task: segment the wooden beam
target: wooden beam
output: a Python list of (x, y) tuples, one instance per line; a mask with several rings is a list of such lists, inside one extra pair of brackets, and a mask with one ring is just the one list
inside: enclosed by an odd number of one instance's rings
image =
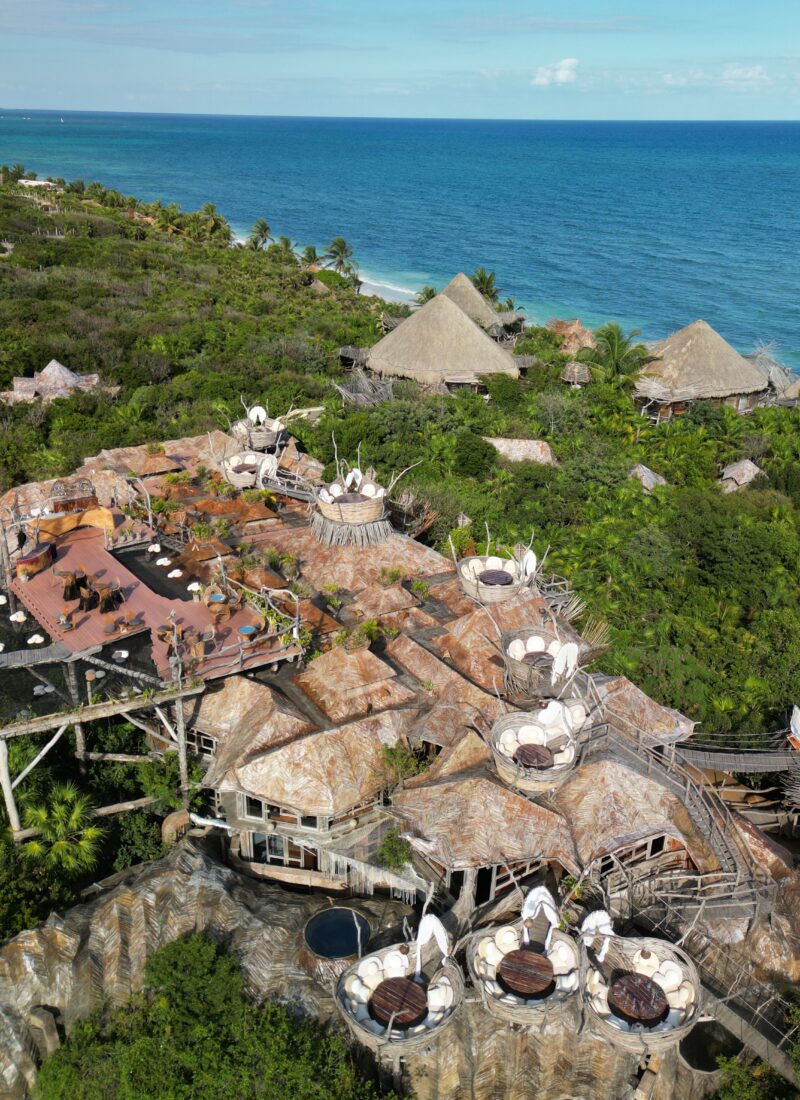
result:
[(154, 752), (148, 755), (142, 755), (118, 753), (86, 752), (83, 758), (88, 761), (100, 761), (130, 763), (146, 763), (158, 758), (158, 754)]
[(173, 742), (177, 742), (178, 737), (173, 727), (160, 707), (156, 706), (154, 710), (172, 739)]
[(55, 728), (65, 722), (72, 724), (125, 714), (132, 711), (155, 708), (179, 699), (191, 697), (201, 694), (205, 688), (204, 683), (194, 686), (168, 690), (148, 696), (140, 696), (125, 700), (112, 700), (80, 707), (71, 712), (53, 714), (13, 723), (0, 730), (0, 736), (2, 740), (24, 735), (42, 733)]
[(11, 829), (15, 833), (20, 830), (20, 821), (14, 798), (9, 768), (8, 755), (8, 747), (5, 740), (0, 740), (0, 782)]
[(67, 722), (61, 726), (50, 740), (40, 751), (35, 757), (19, 774), (12, 782), (12, 790), (16, 788), (21, 781), (28, 775), (58, 741), (61, 737), (68, 727)]
[(151, 684), (156, 687), (163, 689), (165, 683), (156, 677), (127, 668), (121, 662), (120, 664), (107, 662), (95, 656), (85, 658), (87, 663), (105, 670), (120, 674), (136, 680)]

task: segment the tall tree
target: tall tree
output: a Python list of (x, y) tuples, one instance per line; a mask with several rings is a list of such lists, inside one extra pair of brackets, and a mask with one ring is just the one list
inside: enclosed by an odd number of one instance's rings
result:
[(24, 858), (47, 869), (63, 873), (66, 877), (73, 877), (92, 869), (96, 864), (104, 829), (95, 822), (91, 800), (70, 782), (54, 786), (46, 803), (26, 807), (24, 814), (25, 827), (39, 831), (38, 835), (27, 841), (22, 848)]
[(345, 270), (352, 259), (353, 253), (352, 247), (346, 239), (341, 236), (337, 236), (332, 240), (325, 253), (326, 266), (332, 267), (338, 274), (345, 274)]
[(634, 378), (653, 358), (643, 344), (635, 342), (640, 330), (633, 330), (627, 335), (617, 322), (609, 322), (598, 329), (595, 335), (597, 345), (595, 349), (588, 349), (580, 353), (579, 357), (596, 368), (604, 381), (624, 387), (632, 385)]
[(267, 221), (262, 217), (255, 222), (252, 228), (250, 236), (248, 240), (248, 246), (256, 250), (264, 248), (271, 239), (271, 229)]
[(488, 301), (495, 303), (498, 298), (498, 290), (496, 286), (496, 277), (495, 272), (489, 272), (483, 267), (479, 267), (473, 273), (470, 278), (476, 288)]

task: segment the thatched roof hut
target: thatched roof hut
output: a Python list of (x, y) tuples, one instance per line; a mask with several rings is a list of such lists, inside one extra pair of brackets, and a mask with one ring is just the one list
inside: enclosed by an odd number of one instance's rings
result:
[(737, 491), (752, 483), (759, 475), (763, 474), (763, 470), (749, 459), (744, 459), (729, 465), (723, 470), (720, 483), (726, 493)]
[(313, 733), (247, 759), (235, 769), (237, 784), (241, 789), (275, 804), (288, 807), (307, 815), (336, 816), (378, 796), (388, 783), (383, 747), (396, 745), (414, 712), (389, 711), (336, 728)]
[[(13, 390), (0, 394), (0, 396), (8, 405), (40, 399), (47, 403), (58, 398), (65, 398), (76, 392), (87, 392), (100, 386), (99, 374), (95, 373), (81, 375), (77, 374), (53, 358), (41, 371), (35, 371), (32, 377), (15, 377), (12, 382)], [(105, 392), (116, 392), (119, 387), (108, 387)]]
[(602, 700), (604, 718), (612, 727), (629, 736), (643, 738), (643, 743), (648, 746), (663, 745), (686, 740), (692, 736), (696, 723), (674, 709), (661, 705), (643, 692), (640, 688), (625, 677), (604, 678), (595, 676), (594, 680)]
[(474, 381), (485, 375), (502, 373), (517, 378), (519, 373), (511, 356), (504, 351), (457, 305), (447, 296), (441, 294), (432, 299), (370, 349), (368, 368), (379, 375), (407, 377), (426, 385), (440, 384), (455, 376), (467, 376)]
[[(204, 780), (204, 786), (220, 787), (228, 774), (248, 761), (271, 749), (308, 734), (314, 729), (313, 724), (289, 703), (266, 685), (242, 676), (233, 676), (224, 680), (220, 690), (211, 691), (183, 705), (188, 726), (217, 739), (217, 748)], [(237, 785), (232, 773), (227, 785)]]
[(484, 440), (493, 446), (502, 457), (511, 462), (531, 462), (553, 466), (559, 466), (551, 447), (546, 441), (540, 440), (483, 436)]
[(411, 789), (396, 792), (393, 797), (393, 812), (408, 832), (412, 846), (451, 870), (507, 864), (530, 859), (556, 860), (565, 868), (574, 872), (578, 866), (577, 856), (567, 823), (563, 817), (513, 792), (485, 775), (477, 773), (442, 780)]
[(666, 836), (689, 852), (698, 870), (711, 871), (718, 869), (718, 861), (702, 834), (695, 826), (682, 801), (661, 783), (639, 774), (616, 760), (597, 760), (581, 764), (559, 789), (553, 800), (554, 809), (568, 818), (579, 859), (584, 867), (600, 856), (634, 846), (641, 840), (654, 836)]
[(577, 360), (570, 360), (566, 365), (560, 377), (562, 381), (574, 387), (578, 387), (588, 384), (592, 381), (592, 377), (589, 367), (584, 363)]
[(339, 723), (393, 708), (410, 704), (415, 698), (413, 692), (403, 685), (394, 669), (365, 648), (350, 653), (343, 646), (332, 649), (310, 662), (307, 669), (295, 677), (294, 681), (325, 715), (333, 721)]
[(742, 412), (753, 407), (767, 394), (768, 383), (762, 371), (740, 354), (703, 320), (697, 320), (651, 348), (652, 362), (646, 366), (636, 386), (637, 396), (664, 406), (681, 405), (693, 400), (716, 400), (731, 404)]
[(628, 477), (639, 481), (643, 487), (646, 493), (650, 493), (657, 486), (667, 484), (666, 478), (642, 464), (636, 464), (628, 473)]
[(560, 349), (563, 353), (574, 356), (584, 348), (592, 349), (596, 348), (596, 342), (591, 330), (583, 326), (579, 317), (571, 320), (562, 320), (554, 319), (549, 321), (546, 327), (551, 331), (562, 338), (562, 343)]
[(477, 324), (486, 329), (516, 324), (523, 319), (523, 313), (514, 310), (498, 312), (481, 294), (467, 275), (462, 272), (457, 274), (440, 293), (455, 303)]
[(790, 370), (776, 359), (772, 353), (773, 349), (770, 345), (760, 345), (751, 353), (743, 357), (760, 371), (770, 387), (779, 397), (783, 397), (785, 393), (795, 382), (795, 377)]

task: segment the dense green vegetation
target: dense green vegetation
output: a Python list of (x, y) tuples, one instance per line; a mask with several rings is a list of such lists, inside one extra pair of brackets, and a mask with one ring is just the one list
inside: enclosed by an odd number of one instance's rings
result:
[[(302, 403), (324, 403), (329, 412), (317, 426), (301, 428), (303, 444), (328, 462), (332, 458), (331, 431), (335, 431), (340, 454), (353, 454), (361, 441), (366, 459), (384, 472), (419, 461), (407, 481), (440, 515), (430, 537), (442, 547), (462, 510), (474, 521), (457, 535), (481, 537), (485, 522), (498, 542), (526, 541), (535, 526), (539, 552), (550, 546), (549, 565), (569, 577), (593, 614), (610, 622), (614, 639), (603, 668), (628, 675), (660, 700), (682, 710), (711, 731), (763, 731), (780, 726), (793, 699), (800, 696), (800, 413), (785, 409), (761, 409), (747, 417), (700, 403), (684, 418), (656, 427), (636, 413), (627, 388), (642, 351), (612, 325), (604, 330), (593, 368), (596, 382), (582, 390), (567, 389), (557, 380), (564, 360), (557, 337), (545, 329), (529, 329), (516, 350), (537, 355), (541, 365), (520, 382), (500, 377), (490, 382), (491, 404), (470, 393), (457, 398), (422, 396), (410, 382), (396, 385), (397, 400), (372, 410), (344, 412), (329, 383), (338, 373), (336, 349), (343, 344), (367, 345), (378, 339), (381, 301), (362, 297), (334, 270), (322, 273), (334, 287), (323, 294), (287, 241), (271, 244), (268, 224), (254, 226), (257, 248), (231, 249), (223, 224), (207, 239), (194, 239), (98, 187), (59, 197), (52, 213), (10, 183), (0, 190), (0, 237), (16, 246), (0, 263), (0, 385), (42, 366), (54, 355), (77, 371), (99, 370), (105, 383), (121, 387), (117, 396), (83, 395), (48, 406), (6, 408), (0, 455), (2, 485), (66, 472), (98, 448), (173, 437), (224, 425), (239, 410), (239, 394), (268, 401), (274, 412)], [(503, 463), (481, 437), (491, 434), (542, 438), (551, 442), (559, 467)], [(758, 461), (767, 478), (744, 492), (724, 497), (715, 483), (724, 464), (745, 456)], [(648, 497), (627, 472), (642, 461), (669, 482)], [(352, 261), (346, 241), (336, 238), (327, 261), (342, 268)], [(498, 293), (489, 272), (474, 273), (488, 293)]]
[(270, 1004), (258, 1007), (247, 1000), (237, 960), (209, 940), (196, 936), (164, 946), (146, 963), (144, 991), (126, 1005), (100, 1013), (78, 1025), (70, 1039), (43, 1064), (33, 1095), (39, 1100), (147, 1100), (156, 1095), (167, 1100), (247, 1100), (369, 1100), (386, 1094), (357, 1070), (342, 1039), (326, 1033), (317, 1023), (299, 1018), (290, 1009)]

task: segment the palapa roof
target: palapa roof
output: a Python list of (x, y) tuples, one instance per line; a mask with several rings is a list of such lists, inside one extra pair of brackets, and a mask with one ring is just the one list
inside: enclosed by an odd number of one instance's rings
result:
[(370, 370), (382, 375), (408, 377), (424, 384), (438, 384), (453, 376), (465, 375), (474, 380), (484, 375), (503, 373), (517, 378), (519, 372), (511, 356), (500, 348), (463, 310), (444, 294), (439, 294), (414, 313), (400, 326), (385, 336), (371, 349), (368, 364)]
[(743, 357), (760, 371), (769, 385), (779, 396), (783, 396), (788, 388), (795, 384), (795, 376), (786, 366), (775, 359), (772, 353), (773, 349), (770, 345), (761, 345), (753, 352)]
[(501, 456), (509, 461), (516, 462), (526, 461), (554, 466), (558, 465), (550, 444), (543, 440), (497, 437), (483, 437)]
[(452, 301), (477, 324), (485, 328), (501, 323), (501, 316), (486, 300), (466, 274), (462, 272), (456, 275), (439, 293)]
[(604, 707), (604, 717), (613, 726), (623, 732), (644, 735), (645, 745), (667, 744), (685, 740), (692, 736), (696, 723), (674, 709), (659, 704), (628, 679), (622, 676), (609, 679), (594, 677)]
[(639, 481), (642, 485), (645, 491), (649, 493), (658, 485), (666, 485), (667, 481), (664, 477), (642, 464), (636, 464), (628, 473), (628, 477)]
[(13, 390), (1, 395), (9, 403), (29, 401), (41, 396), (47, 401), (60, 397), (66, 397), (76, 391), (88, 391), (98, 386), (100, 381), (98, 373), (78, 375), (54, 358), (40, 371), (35, 371), (32, 378), (24, 377), (15, 377), (12, 382)]
[(688, 392), (694, 399), (721, 398), (767, 390), (767, 381), (760, 370), (740, 354), (703, 320), (697, 320), (649, 349), (655, 360), (645, 366), (641, 380), (642, 395), (651, 396), (647, 391), (647, 380), (654, 380), (669, 393), (681, 396)]
[(451, 778), (447, 777), (424, 785), (396, 792), (393, 796), (393, 813), (400, 821), (412, 845), (422, 853), (451, 869), (488, 866), (537, 858), (558, 860), (567, 870), (578, 871), (577, 856), (567, 823), (563, 817), (515, 793), (484, 774), (477, 772)]
[(146, 463), (147, 458), (162, 459), (172, 463), (163, 472), (184, 468), (193, 472), (201, 465), (210, 470), (220, 470), (216, 455), (222, 456), (227, 449), (232, 450), (238, 447), (236, 440), (218, 429), (198, 436), (186, 437), (162, 442), (163, 454), (148, 456), (146, 445), (130, 446), (102, 450), (95, 456), (85, 458), (83, 466), (78, 470), (78, 474), (93, 474), (98, 470), (115, 470), (124, 475), (131, 471), (141, 476), (154, 476), (151, 471), (162, 463)]
[(561, 336), (562, 342), (560, 350), (566, 354), (575, 356), (580, 350), (586, 348), (593, 349), (597, 346), (594, 336), (590, 330), (584, 326), (579, 318), (568, 320), (553, 319), (548, 322), (546, 327), (557, 335)]
[(714, 870), (718, 865), (717, 860), (696, 828), (683, 803), (662, 784), (641, 775), (616, 760), (598, 760), (581, 764), (558, 791), (553, 800), (555, 807), (568, 818), (578, 856), (583, 867), (604, 854), (635, 845), (639, 841), (652, 836), (662, 834), (673, 837), (688, 849), (700, 870)]
[(785, 400), (790, 400), (792, 401), (800, 399), (800, 377), (793, 382), (781, 393), (780, 397)]
[[(723, 485), (731, 489), (744, 487), (756, 479), (763, 471), (749, 459), (742, 459), (724, 468), (720, 479)], [(731, 483), (728, 487), (725, 483)]]
[(277, 748), (261, 753), (234, 769), (238, 787), (254, 796), (309, 815), (331, 816), (346, 812), (361, 803), (378, 796), (388, 781), (382, 747), (396, 745), (414, 712), (388, 711), (340, 727), (309, 734)]
[(286, 700), (266, 685), (238, 674), (225, 679), (220, 690), (208, 691), (200, 697), (184, 703), (184, 712), (188, 723), (198, 730), (217, 738), (217, 748), (204, 780), (204, 785), (211, 787), (221, 785), (230, 771), (241, 766), (267, 750), (309, 733), (314, 729), (314, 724)]
[(582, 385), (590, 383), (592, 379), (591, 371), (586, 364), (577, 360), (571, 360), (565, 366), (560, 377), (561, 380), (572, 385)]
[(349, 653), (342, 647), (335, 647), (310, 662), (306, 670), (294, 677), (294, 682), (332, 721), (339, 723), (413, 702), (415, 695), (400, 682), (395, 671), (366, 648)]

